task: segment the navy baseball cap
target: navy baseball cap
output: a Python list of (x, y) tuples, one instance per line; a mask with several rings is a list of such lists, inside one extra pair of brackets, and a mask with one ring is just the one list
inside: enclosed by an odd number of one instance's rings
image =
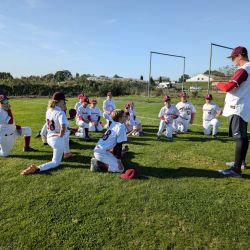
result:
[(52, 100), (57, 101), (58, 101), (62, 100), (67, 101), (65, 96), (64, 93), (60, 92), (55, 92), (52, 97)]
[(228, 58), (230, 58), (235, 57), (239, 55), (248, 56), (248, 52), (246, 48), (241, 46), (234, 48), (231, 54)]

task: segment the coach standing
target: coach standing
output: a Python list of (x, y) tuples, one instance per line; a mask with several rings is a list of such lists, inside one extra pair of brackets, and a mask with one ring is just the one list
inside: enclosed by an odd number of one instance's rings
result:
[(223, 112), (223, 116), (230, 117), (229, 135), (234, 137), (236, 141), (235, 154), (235, 160), (230, 169), (218, 171), (222, 174), (226, 176), (237, 177), (242, 177), (241, 166), (245, 164), (245, 160), (249, 144), (247, 134), (247, 124), (250, 119), (250, 62), (249, 62), (247, 49), (244, 47), (236, 47), (228, 58), (231, 58), (235, 66), (239, 66), (238, 70), (237, 70), (229, 81), (230, 82), (215, 82), (211, 85), (218, 87), (221, 91), (227, 92), (225, 99), (225, 104)]

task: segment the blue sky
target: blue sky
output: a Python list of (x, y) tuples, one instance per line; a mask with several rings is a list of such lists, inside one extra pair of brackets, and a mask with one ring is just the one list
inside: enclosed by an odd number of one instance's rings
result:
[[(52, 0), (0, 0), (0, 71), (10, 72), (13, 76), (42, 75), (49, 73), (54, 73), (58, 70), (67, 69), (73, 73), (103, 75), (112, 76), (116, 74), (121, 76), (139, 78), (141, 74), (148, 80), (149, 68), (149, 51), (155, 51), (186, 56), (186, 73), (192, 76), (197, 73), (201, 73), (208, 69), (209, 64), (210, 42), (232, 47), (240, 45), (245, 46), (250, 50), (250, 20), (249, 16), (250, 2), (246, 0), (241, 0), (238, 5), (236, 1), (228, 0), (212, 0), (208, 1), (202, 0), (143, 0)], [(152, 62), (152, 77), (167, 76), (176, 79), (182, 74), (183, 61), (179, 59), (154, 55)], [(232, 63), (226, 57), (231, 51), (214, 47), (213, 69)]]

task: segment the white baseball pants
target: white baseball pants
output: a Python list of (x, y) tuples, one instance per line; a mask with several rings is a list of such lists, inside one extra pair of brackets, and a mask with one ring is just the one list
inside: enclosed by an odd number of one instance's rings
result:
[(165, 128), (166, 130), (166, 137), (168, 138), (172, 138), (173, 128), (173, 124), (171, 123), (166, 123), (165, 121), (161, 120), (160, 122), (159, 129), (157, 135), (157, 136), (161, 136), (161, 135), (164, 130)]
[(212, 129), (212, 135), (216, 135), (218, 131), (218, 129), (220, 125), (219, 120), (216, 118), (212, 119), (211, 121), (207, 121), (203, 120), (203, 124), (204, 134), (206, 135), (210, 135), (211, 131), (211, 127)]
[(48, 138), (47, 139), (48, 144), (52, 147), (53, 151), (53, 154), (52, 161), (41, 165), (37, 167), (41, 170), (39, 171), (45, 171), (50, 169), (55, 168), (59, 166), (61, 162), (65, 147), (64, 137), (53, 136)]
[(106, 151), (106, 150), (99, 148), (95, 148), (94, 151), (94, 156), (97, 160), (102, 162), (108, 165), (108, 172), (117, 172), (122, 173), (124, 169), (119, 167), (118, 159), (111, 153)]
[(10, 156), (11, 151), (13, 148), (15, 141), (16, 140), (18, 136), (31, 136), (31, 128), (29, 127), (21, 127), (21, 134), (18, 133), (16, 129), (14, 132), (10, 133), (7, 132), (7, 133), (0, 135), (0, 157), (7, 157), (9, 154)]
[(98, 131), (102, 131), (103, 129), (102, 125), (98, 122), (98, 124), (96, 126), (94, 125), (90, 122), (89, 125), (89, 131), (93, 132)]
[(179, 117), (173, 121), (173, 125), (174, 131), (179, 132), (177, 131), (183, 132), (187, 132), (188, 128), (189, 128), (189, 124), (190, 120), (183, 119), (182, 117)]

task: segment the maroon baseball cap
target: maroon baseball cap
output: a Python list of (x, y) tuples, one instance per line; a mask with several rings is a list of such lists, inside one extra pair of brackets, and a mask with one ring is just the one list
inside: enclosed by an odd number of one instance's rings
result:
[(126, 172), (122, 174), (121, 173), (120, 178), (125, 179), (133, 179), (137, 177), (137, 173), (135, 169), (129, 169), (125, 171)]
[(4, 95), (0, 95), (0, 102), (10, 99), (8, 97)]
[(248, 56), (248, 52), (246, 48), (241, 46), (237, 47), (233, 49), (231, 55), (227, 58), (230, 58), (235, 57), (239, 55)]
[(205, 97), (206, 100), (212, 100), (212, 95), (211, 94), (207, 94)]
[(164, 96), (163, 99), (164, 102), (166, 102), (170, 100), (171, 99), (170, 96)]
[(52, 100), (57, 101), (63, 100), (67, 101), (65, 97), (64, 93), (60, 92), (55, 92), (52, 97)]

